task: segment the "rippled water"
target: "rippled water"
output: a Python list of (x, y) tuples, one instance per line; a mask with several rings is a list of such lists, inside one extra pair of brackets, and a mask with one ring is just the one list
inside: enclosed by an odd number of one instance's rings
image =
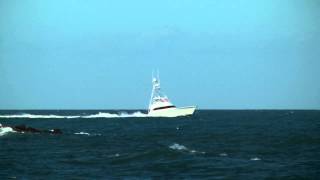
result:
[(0, 179), (88, 179), (135, 178), (139, 179), (160, 178), (169, 179), (173, 178), (192, 179), (262, 179), (267, 178), (282, 179), (317, 179), (320, 174), (320, 111), (197, 111), (194, 117), (164, 118), (147, 118), (143, 112), (121, 111), (0, 111), (0, 123), (9, 126), (24, 124), (35, 128), (46, 129), (60, 128), (64, 133), (60, 135), (17, 133), (5, 130), (0, 132)]

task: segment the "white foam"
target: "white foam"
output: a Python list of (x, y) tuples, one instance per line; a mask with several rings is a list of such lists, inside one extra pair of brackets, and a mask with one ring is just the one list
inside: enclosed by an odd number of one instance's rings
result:
[(257, 161), (262, 160), (260, 158), (256, 157), (249, 159), (253, 161)]
[(109, 156), (107, 156), (111, 158), (115, 157), (119, 157), (120, 155), (121, 154), (118, 153), (114, 154)]
[(73, 134), (80, 135), (88, 135), (89, 137), (90, 133), (84, 132), (78, 132), (80, 133), (75, 133)]
[(0, 136), (2, 136), (12, 132), (16, 132), (10, 127), (1, 127), (0, 130)]
[(170, 149), (177, 150), (188, 150), (188, 148), (183, 145), (182, 145), (175, 143), (170, 146), (169, 147)]
[(218, 155), (223, 156), (228, 156), (228, 154), (226, 153), (221, 153)]
[(98, 112), (100, 113), (92, 115), (84, 116), (80, 117), (83, 118), (120, 118), (137, 117), (147, 117), (147, 114), (141, 113), (143, 112), (137, 111), (139, 112), (135, 112), (131, 114), (125, 113), (127, 112), (122, 112), (118, 114), (112, 113)]
[(179, 143), (175, 143), (171, 145), (170, 144), (169, 148), (174, 150), (183, 151), (193, 154), (205, 154), (207, 153), (203, 151), (199, 151), (192, 149), (190, 149), (183, 145), (177, 144)]
[(6, 115), (0, 115), (0, 118), (36, 118), (40, 119), (49, 118), (66, 119), (79, 118), (120, 118), (139, 117), (147, 117), (147, 114), (145, 114), (139, 111), (132, 113), (129, 114), (125, 112), (122, 112), (118, 114), (114, 113), (99, 112), (98, 114), (87, 115), (83, 116), (71, 116), (53, 115), (54, 114), (48, 115), (44, 115), (26, 114)]

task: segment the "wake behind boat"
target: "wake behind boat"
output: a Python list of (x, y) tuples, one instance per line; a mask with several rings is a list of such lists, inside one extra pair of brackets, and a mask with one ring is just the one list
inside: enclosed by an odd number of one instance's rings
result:
[(153, 82), (153, 86), (148, 112), (148, 116), (153, 117), (171, 117), (186, 116), (193, 115), (196, 109), (196, 106), (194, 106), (182, 107), (178, 108), (170, 102), (169, 98), (161, 91), (160, 85), (160, 81), (159, 74), (157, 78), (153, 77), (152, 84)]

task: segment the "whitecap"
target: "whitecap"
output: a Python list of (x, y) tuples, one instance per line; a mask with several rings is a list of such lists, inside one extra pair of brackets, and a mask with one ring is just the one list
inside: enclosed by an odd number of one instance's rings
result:
[(1, 127), (0, 130), (0, 136), (3, 136), (9, 133), (14, 132), (16, 132), (10, 127)]
[(177, 144), (179, 143), (175, 143), (171, 145), (170, 144), (169, 148), (174, 150), (183, 151), (193, 154), (205, 154), (207, 153), (203, 151), (199, 151), (192, 149), (190, 149), (183, 145)]
[(202, 151), (201, 151), (192, 150), (188, 152), (195, 154), (197, 153), (198, 154), (206, 154), (206, 152)]
[(107, 156), (110, 158), (119, 157), (121, 155), (118, 153), (115, 154)]
[(84, 132), (78, 132), (80, 133), (75, 133), (73, 134), (80, 135), (88, 135), (89, 137), (90, 133)]
[(249, 159), (253, 161), (257, 161), (262, 160), (260, 158), (256, 157)]
[(170, 146), (169, 147), (170, 149), (177, 150), (188, 150), (188, 148), (183, 145), (182, 145), (175, 143)]

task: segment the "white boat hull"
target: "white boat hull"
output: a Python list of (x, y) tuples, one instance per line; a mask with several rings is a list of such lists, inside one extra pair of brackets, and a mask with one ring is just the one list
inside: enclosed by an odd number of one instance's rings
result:
[(148, 114), (149, 117), (172, 117), (185, 116), (189, 116), (193, 114), (195, 112), (196, 108), (195, 106), (189, 106), (191, 107), (174, 108), (163, 109), (151, 111)]

